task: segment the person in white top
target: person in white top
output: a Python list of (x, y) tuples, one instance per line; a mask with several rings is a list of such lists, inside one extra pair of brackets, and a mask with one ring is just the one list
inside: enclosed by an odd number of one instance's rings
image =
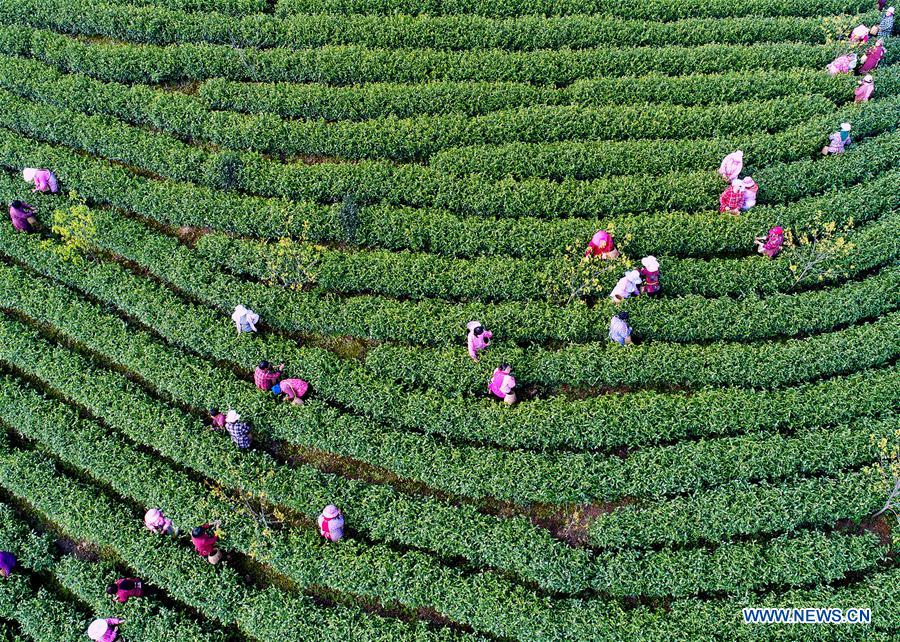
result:
[(256, 324), (259, 320), (259, 315), (242, 305), (237, 305), (231, 317), (234, 322), (239, 336), (242, 332), (257, 332)]
[(638, 270), (631, 270), (624, 275), (617, 283), (610, 296), (613, 300), (618, 303), (631, 296), (638, 294), (638, 286), (641, 282), (640, 274)]

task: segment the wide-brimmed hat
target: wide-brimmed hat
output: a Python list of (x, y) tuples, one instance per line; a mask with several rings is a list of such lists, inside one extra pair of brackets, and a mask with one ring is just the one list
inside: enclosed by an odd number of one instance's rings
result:
[(869, 83), (873, 82), (873, 77), (871, 74), (867, 74), (863, 79), (863, 82)]
[(24, 168), (23, 171), (23, 179), (27, 182), (32, 182), (38, 170), (34, 168)]
[(840, 125), (841, 130), (844, 131), (851, 131), (851, 125), (849, 122), (845, 122)]
[(783, 229), (781, 226), (777, 226), (770, 229), (770, 234), (780, 235), (784, 233)]
[(333, 518), (337, 517), (340, 513), (339, 509), (334, 505), (327, 505), (323, 511), (323, 515), (327, 518)]
[(638, 270), (632, 270), (625, 273), (625, 278), (629, 280), (632, 284), (637, 284), (641, 283), (640, 274)]
[(741, 190), (745, 189), (745, 186), (743, 180), (738, 178), (736, 178), (732, 180), (731, 185), (732, 188)]
[(744, 186), (744, 187), (748, 189), (753, 187), (756, 184), (752, 177), (748, 176), (741, 180)]
[(475, 320), (474, 320), (467, 323), (466, 327), (468, 331), (472, 331), (476, 328), (482, 326), (482, 322)]
[(95, 619), (89, 626), (87, 633), (89, 638), (95, 641), (99, 641), (109, 630), (109, 626), (105, 619)]
[(654, 256), (645, 256), (641, 261), (642, 264), (648, 271), (653, 272), (658, 271), (659, 267), (659, 264), (657, 260)]
[(229, 410), (226, 416), (226, 423), (234, 423), (240, 421), (240, 415), (234, 410)]
[(156, 523), (164, 517), (162, 513), (159, 509), (153, 508), (147, 511), (144, 518), (145, 522), (151, 524)]

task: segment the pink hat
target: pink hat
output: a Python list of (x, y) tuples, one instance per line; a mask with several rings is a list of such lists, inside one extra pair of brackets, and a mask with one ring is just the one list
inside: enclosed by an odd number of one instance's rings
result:
[(32, 182), (38, 170), (34, 168), (23, 168), (23, 179), (27, 182)]
[(886, 11), (886, 15), (890, 16), (894, 15), (895, 11), (895, 9), (892, 5), (892, 7), (888, 7)]
[(333, 518), (337, 517), (340, 513), (339, 509), (334, 505), (328, 505), (324, 508), (323, 513), (324, 517), (329, 518)]
[(466, 327), (468, 331), (472, 331), (476, 328), (480, 326), (482, 326), (481, 322), (476, 320), (474, 320), (467, 323)]
[(604, 230), (598, 230), (593, 236), (591, 240), (592, 244), (598, 247), (606, 247), (611, 239), (611, 235)]
[(108, 632), (109, 626), (105, 619), (95, 619), (89, 626), (87, 633), (88, 637), (92, 640), (97, 641), (101, 640), (104, 635)]
[(745, 188), (749, 189), (755, 186), (756, 184), (752, 177), (748, 176), (742, 180), (742, 184), (743, 184)]
[(145, 524), (152, 525), (157, 523), (163, 519), (163, 513), (158, 509), (154, 508), (148, 510), (145, 514), (144, 520)]
[(784, 233), (783, 228), (779, 226), (775, 226), (777, 227), (774, 227), (769, 230), (769, 234), (780, 235)]

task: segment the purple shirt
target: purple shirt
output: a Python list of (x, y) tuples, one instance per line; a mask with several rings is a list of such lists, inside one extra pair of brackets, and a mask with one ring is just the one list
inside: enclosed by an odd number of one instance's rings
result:
[(0, 568), (4, 573), (5, 575), (9, 575), (14, 567), (17, 565), (17, 559), (12, 553), (5, 551), (0, 551)]
[(10, 205), (9, 210), (10, 217), (13, 225), (16, 230), (24, 232), (31, 232), (32, 228), (28, 222), (29, 217), (33, 216), (33, 214)]

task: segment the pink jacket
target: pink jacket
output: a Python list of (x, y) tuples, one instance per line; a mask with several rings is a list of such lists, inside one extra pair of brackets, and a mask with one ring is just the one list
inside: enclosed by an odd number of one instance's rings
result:
[(874, 82), (861, 82), (855, 90), (855, 101), (856, 103), (869, 101), (874, 91)]
[(493, 373), (492, 378), (489, 384), (489, 391), (495, 396), (503, 400), (516, 386), (516, 380), (512, 375), (497, 368)]
[(468, 332), (468, 350), (469, 354), (473, 359), (477, 359), (477, 354), (486, 348), (493, 335), (490, 331), (485, 330), (480, 336), (476, 336), (473, 332)]
[(58, 190), (58, 185), (57, 180), (54, 174), (48, 170), (44, 169), (38, 169), (34, 175), (35, 192), (47, 192), (56, 193)]

